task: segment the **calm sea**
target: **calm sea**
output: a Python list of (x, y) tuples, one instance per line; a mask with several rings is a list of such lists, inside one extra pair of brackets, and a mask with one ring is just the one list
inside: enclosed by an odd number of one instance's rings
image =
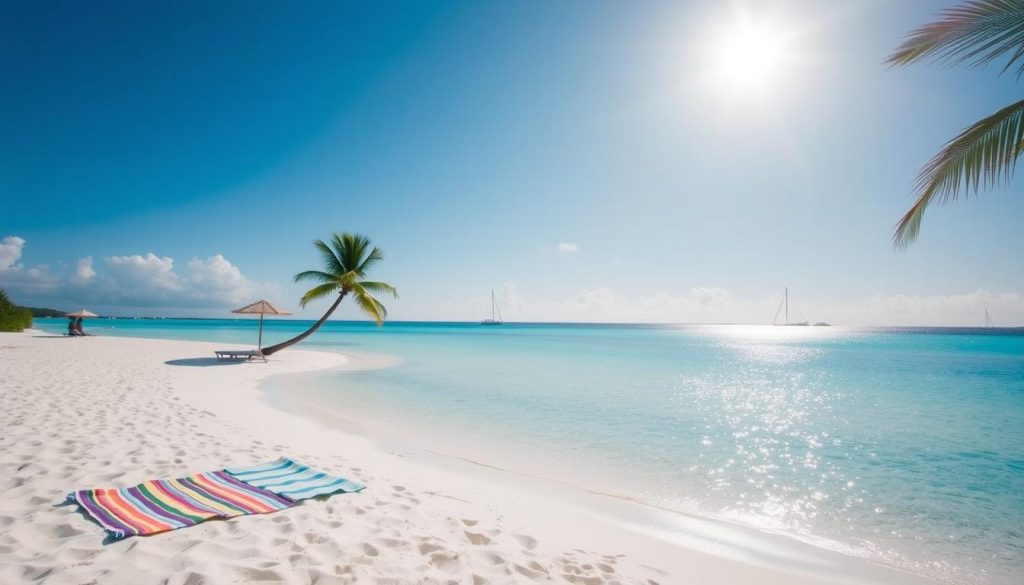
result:
[[(978, 329), (883, 329), (824, 327), (508, 324), (498, 327), (437, 323), (390, 323), (382, 328), (360, 323), (329, 323), (302, 347), (398, 357), (398, 364), (382, 369), (308, 376), (302, 397), (330, 406), (374, 429), (388, 429), (427, 448), (646, 502), (655, 506), (768, 530), (956, 582), (1018, 584), (1024, 574), (1024, 330)], [(96, 320), (86, 323), (102, 334), (255, 343), (254, 321), (168, 320)], [(271, 343), (303, 330), (308, 322), (268, 320), (263, 337)], [(65, 321), (39, 319), (36, 326), (53, 331), (63, 329)]]

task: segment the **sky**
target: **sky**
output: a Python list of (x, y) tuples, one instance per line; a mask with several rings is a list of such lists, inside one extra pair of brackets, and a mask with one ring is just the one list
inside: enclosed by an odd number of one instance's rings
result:
[[(295, 272), (321, 267), (312, 240), (343, 231), (367, 234), (386, 256), (370, 276), (397, 286), (400, 298), (387, 300), (390, 319), (475, 321), (488, 316), (492, 288), (507, 321), (668, 322), (771, 322), (788, 285), (791, 319), (858, 325), (983, 325), (986, 308), (997, 325), (1024, 325), (1024, 271), (1019, 270), (1024, 202), (1016, 182), (927, 211), (920, 239), (904, 252), (891, 247), (892, 228), (909, 204), (917, 170), (962, 128), (1020, 98), (1021, 85), (997, 66), (979, 69), (925, 64), (890, 69), (883, 61), (909, 32), (952, 3), (929, 0), (798, 1), (580, 2), (348, 2), (6, 3), (0, 32), (0, 285), (19, 304), (129, 316), (229, 316), (229, 310), (263, 297), (307, 318), (319, 318), (330, 300), (299, 307), (303, 287), (292, 282)], [(336, 318), (364, 318), (345, 302)]]

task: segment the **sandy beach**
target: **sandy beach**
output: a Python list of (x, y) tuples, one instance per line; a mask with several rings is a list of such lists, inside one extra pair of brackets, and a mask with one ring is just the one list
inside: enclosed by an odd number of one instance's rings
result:
[[(502, 472), (474, 472), (466, 466), (431, 465), (313, 420), (276, 410), (261, 399), (260, 382), (270, 376), (287, 386), (288, 374), (352, 366), (344, 355), (291, 349), (274, 356), (269, 363), (220, 364), (212, 358), (212, 343), (103, 337), (71, 339), (28, 331), (0, 336), (0, 582), (69, 584), (354, 583), (581, 583), (591, 585), (622, 583), (927, 583), (931, 581), (873, 563), (804, 545), (784, 537), (715, 530), (714, 523), (680, 517), (670, 522), (642, 506), (620, 501), (600, 503), (604, 498), (565, 486), (548, 489), (540, 482), (507, 481)], [(286, 454), (331, 472), (368, 483), (366, 491), (310, 501), (279, 513), (208, 522), (173, 532), (104, 544), (102, 530), (70, 506), (57, 506), (71, 489), (127, 486), (152, 478), (177, 477), (200, 471), (269, 461)]]

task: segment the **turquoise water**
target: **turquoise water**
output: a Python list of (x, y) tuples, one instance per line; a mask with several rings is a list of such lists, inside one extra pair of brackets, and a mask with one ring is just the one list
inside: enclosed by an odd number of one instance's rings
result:
[[(383, 369), (309, 376), (301, 395), (425, 447), (638, 500), (664, 508), (789, 534), (800, 539), (959, 583), (1019, 583), (1024, 571), (1024, 330), (810, 328), (757, 326), (502, 325), (391, 323), (380, 329), (366, 324), (330, 323), (302, 346), (358, 353), (398, 355), (400, 364)], [(92, 321), (100, 333), (250, 343), (256, 338), (253, 321), (165, 320)], [(305, 322), (269, 321), (264, 336), (271, 343), (304, 329)], [(43, 329), (60, 330), (63, 320), (37, 320)]]

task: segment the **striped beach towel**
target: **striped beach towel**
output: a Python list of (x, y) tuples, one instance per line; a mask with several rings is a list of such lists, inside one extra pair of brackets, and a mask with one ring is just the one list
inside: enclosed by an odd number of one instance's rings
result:
[(229, 518), (242, 515), (274, 512), (290, 507), (292, 502), (276, 494), (243, 482), (222, 471), (212, 471), (178, 479), (148, 481), (129, 488), (79, 490), (68, 495), (67, 503), (76, 503), (115, 540), (137, 535), (150, 535), (193, 525), (212, 518)]
[(241, 481), (268, 491), (292, 501), (299, 501), (317, 496), (345, 492), (357, 492), (365, 488), (365, 485), (359, 482), (331, 475), (288, 458), (281, 458), (274, 462), (258, 466), (242, 468), (227, 468), (226, 472)]

